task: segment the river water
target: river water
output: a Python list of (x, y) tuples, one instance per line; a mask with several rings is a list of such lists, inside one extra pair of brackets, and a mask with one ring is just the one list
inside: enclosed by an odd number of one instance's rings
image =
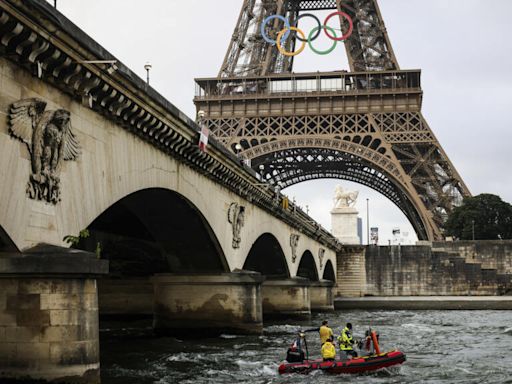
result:
[[(370, 311), (355, 310), (325, 314), (313, 314), (311, 321), (299, 322), (290, 321), (267, 323), (261, 336), (236, 336), (227, 334), (214, 338), (191, 339), (187, 340), (170, 337), (153, 337), (149, 323), (142, 322), (121, 323), (102, 322), (100, 326), (102, 377), (102, 384), (239, 383), (261, 384), (266, 383), (337, 383), (341, 382), (372, 383), (512, 383), (512, 311)], [(307, 375), (277, 375), (277, 368), (294, 336), (296, 329), (320, 326), (322, 319), (327, 319), (336, 334), (341, 330), (341, 325), (349, 321), (353, 323), (355, 336), (362, 336), (369, 326), (378, 331), (382, 350), (399, 349), (407, 355), (407, 361), (399, 368), (363, 375), (331, 375), (320, 371)], [(309, 353), (319, 357), (320, 346), (317, 333), (308, 336)]]

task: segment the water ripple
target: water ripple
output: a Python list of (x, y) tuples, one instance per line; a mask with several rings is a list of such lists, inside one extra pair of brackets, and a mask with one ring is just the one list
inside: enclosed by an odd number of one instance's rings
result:
[[(262, 336), (237, 336), (225, 334), (217, 338), (196, 339), (154, 338), (143, 326), (144, 332), (138, 332), (128, 323), (117, 329), (111, 324), (101, 323), (102, 384), (236, 383), (273, 384), (339, 383), (343, 381), (372, 384), (389, 383), (465, 383), (512, 383), (512, 359), (510, 343), (512, 332), (510, 312), (504, 311), (344, 311), (334, 313), (314, 315), (311, 321), (296, 323), (290, 321), (266, 325)], [(386, 350), (397, 348), (405, 352), (408, 361), (402, 366), (364, 375), (330, 375), (320, 371), (307, 375), (277, 375), (277, 368), (297, 330), (318, 326), (325, 318), (338, 334), (346, 321), (353, 322), (356, 337), (360, 337), (369, 326), (379, 331), (382, 348)], [(308, 337), (309, 352), (314, 356), (319, 356), (320, 344), (317, 334), (313, 333)]]

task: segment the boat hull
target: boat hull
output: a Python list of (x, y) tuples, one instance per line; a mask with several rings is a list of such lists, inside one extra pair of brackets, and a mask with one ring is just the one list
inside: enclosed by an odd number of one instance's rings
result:
[(406, 361), (406, 355), (399, 351), (390, 351), (382, 354), (364, 357), (360, 357), (344, 360), (338, 360), (329, 362), (325, 362), (321, 359), (315, 360), (307, 360), (301, 363), (284, 363), (280, 365), (278, 370), (280, 374), (293, 373), (308, 373), (313, 370), (324, 370), (329, 373), (335, 374), (356, 373), (360, 373), (378, 370), (400, 364)]

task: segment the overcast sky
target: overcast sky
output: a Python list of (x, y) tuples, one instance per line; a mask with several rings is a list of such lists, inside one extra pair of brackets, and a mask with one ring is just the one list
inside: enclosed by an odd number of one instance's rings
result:
[[(486, 192), (500, 195), (505, 200), (512, 201), (512, 187), (509, 166), (512, 155), (512, 124), (510, 120), (512, 109), (512, 56), (510, 40), (512, 33), (512, 0), (379, 0), (380, 6), (395, 53), (402, 69), (422, 69), (422, 84), (424, 92), (423, 113), (438, 139), (473, 194)], [(190, 117), (194, 117), (194, 77), (215, 77), (222, 62), (242, 4), (242, 0), (87, 0), (58, 0), (58, 9), (141, 77), (145, 78), (144, 63), (152, 62), (151, 85)], [(383, 196), (363, 186), (339, 180), (317, 180), (296, 185), (283, 191), (304, 207), (308, 205), (310, 214), (329, 230), (333, 191), (337, 183), (360, 191), (357, 207), (362, 217), (366, 218), (366, 198), (370, 203), (370, 226), (379, 226), (381, 243), (387, 243), (393, 227), (398, 227), (415, 239), (412, 228), (403, 214)], [(306, 51), (296, 59), (295, 72), (348, 69), (343, 47), (339, 47), (332, 55), (316, 57)]]

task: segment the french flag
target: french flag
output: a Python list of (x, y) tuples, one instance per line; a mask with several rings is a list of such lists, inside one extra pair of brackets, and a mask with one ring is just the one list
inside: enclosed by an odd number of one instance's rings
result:
[(199, 140), (199, 149), (204, 152), (207, 152), (207, 146), (208, 142), (209, 130), (206, 126), (202, 125)]

